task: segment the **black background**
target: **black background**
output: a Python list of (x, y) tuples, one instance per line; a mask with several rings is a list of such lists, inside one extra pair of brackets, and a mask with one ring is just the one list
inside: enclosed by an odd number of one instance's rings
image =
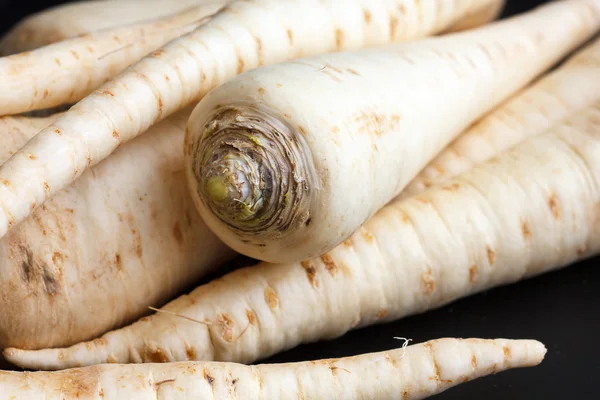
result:
[[(600, 378), (600, 349), (596, 341), (600, 336), (600, 269), (592, 266), (599, 261), (595, 259), (511, 286), (507, 286), (461, 300), (443, 308), (388, 324), (375, 326), (351, 332), (336, 340), (301, 346), (264, 361), (271, 362), (294, 361), (343, 356), (393, 348), (399, 345), (394, 336), (410, 337), (416, 343), (440, 337), (525, 338), (539, 339), (547, 345), (548, 353), (543, 363), (535, 368), (509, 371), (456, 387), (436, 397), (441, 400), (483, 399), (487, 400), (504, 399), (524, 400), (541, 399), (600, 399), (600, 383), (593, 380)], [(28, 14), (66, 1), (0, 0), (0, 34), (4, 33), (19, 19)], [(508, 0), (504, 16), (524, 11), (544, 2), (543, 0)]]

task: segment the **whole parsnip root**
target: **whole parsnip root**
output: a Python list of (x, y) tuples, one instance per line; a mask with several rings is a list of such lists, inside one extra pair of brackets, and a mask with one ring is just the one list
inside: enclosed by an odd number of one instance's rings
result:
[(6, 56), (12, 54), (28, 51), (77, 36), (88, 34), (98, 31), (137, 23), (162, 17), (182, 11), (188, 8), (202, 4), (223, 3), (219, 0), (97, 0), (93, 1), (79, 1), (53, 7), (31, 15), (21, 21), (0, 40), (0, 56)]
[(291, 264), (261, 264), (233, 272), (169, 303), (159, 312), (126, 328), (107, 333), (96, 341), (79, 344), (67, 349), (49, 349), (31, 352), (14, 349), (5, 350), (5, 357), (17, 365), (33, 369), (57, 369), (110, 362), (181, 361), (191, 359), (250, 363), (304, 343), (335, 338), (353, 329), (393, 320), (442, 306), (463, 297), (550, 271), (600, 253), (600, 102), (547, 132), (528, 139), (497, 157), (439, 186), (433, 187), (420, 195), (387, 205), (347, 241), (322, 257)]
[[(13, 346), (28, 348), (42, 348), (50, 346), (66, 346), (89, 339), (141, 317), (149, 311), (147, 306), (158, 306), (178, 295), (201, 277), (236, 255), (211, 233), (196, 214), (185, 180), (182, 149), (185, 124), (191, 110), (184, 110), (155, 126), (142, 136), (121, 148), (108, 159), (88, 171), (70, 187), (60, 192), (0, 241), (0, 322), (0, 347)], [(17, 117), (1, 119), (0, 161), (4, 160), (26, 140), (51, 122), (53, 118), (31, 119)]]
[(82, 400), (159, 399), (247, 399), (260, 400), (295, 399), (328, 400), (335, 399), (408, 400), (423, 399), (477, 378), (515, 368), (532, 367), (542, 362), (546, 353), (546, 347), (538, 341), (497, 339), (493, 340), (443, 338), (398, 349), (343, 358), (281, 364), (269, 364), (253, 366), (230, 363), (200, 362), (185, 362), (170, 364), (104, 365), (54, 372), (0, 372), (0, 400), (40, 399), (49, 400), (78, 399)]
[(584, 47), (567, 60), (561, 66), (515, 96), (476, 123), (439, 154), (399, 195), (398, 199), (409, 197), (422, 191), (426, 188), (457, 175), (490, 158), (530, 136), (540, 134), (555, 123), (564, 119), (581, 109), (600, 100), (600, 37)]
[(0, 182), (8, 182), (10, 187), (0, 184), (0, 237), (25, 218), (37, 207), (59, 190), (68, 186), (88, 168), (107, 157), (121, 144), (144, 132), (153, 124), (198, 99), (208, 91), (239, 73), (252, 68), (293, 58), (335, 51), (349, 50), (418, 38), (442, 31), (477, 9), (494, 0), (458, 0), (447, 2), (435, 0), (350, 0), (240, 0), (229, 4), (213, 18), (193, 32), (173, 41), (144, 59), (79, 102), (54, 124), (42, 131), (0, 168)]
[[(158, 20), (95, 33), (47, 46), (33, 51), (0, 58), (0, 115), (13, 114), (34, 110), (54, 107), (65, 103), (72, 104), (87, 95), (110, 78), (116, 75), (149, 53), (159, 48), (167, 42), (193, 30), (202, 23), (202, 19), (217, 11), (222, 5), (217, 0), (213, 4), (194, 7)], [(104, 93), (110, 96), (110, 90)]]
[(378, 210), (394, 198), (440, 151), (473, 122), (546, 70), (600, 29), (600, 0), (567, 0), (548, 4), (530, 12), (477, 29), (416, 42), (354, 52), (334, 53), (256, 69), (233, 79), (212, 91), (196, 107), (190, 118), (186, 140), (186, 168), (189, 186), (200, 214), (212, 231), (235, 250), (250, 257), (270, 262), (292, 262), (324, 254), (345, 240)]

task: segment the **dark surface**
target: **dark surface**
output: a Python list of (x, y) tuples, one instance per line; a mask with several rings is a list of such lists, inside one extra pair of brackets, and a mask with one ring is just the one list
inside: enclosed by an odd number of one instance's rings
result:
[[(333, 341), (305, 345), (271, 358), (266, 362), (294, 361), (344, 356), (393, 348), (400, 344), (393, 336), (409, 337), (418, 342), (441, 337), (524, 338), (538, 339), (546, 344), (548, 351), (545, 361), (536, 368), (509, 371), (495, 376), (480, 379), (454, 388), (436, 397), (441, 400), (463, 399), (509, 399), (514, 400), (551, 399), (600, 399), (600, 388), (594, 381), (600, 374), (600, 350), (595, 340), (600, 337), (600, 269), (591, 265), (598, 263), (596, 259), (533, 279), (461, 300), (441, 309), (395, 322), (355, 331)], [(0, 32), (7, 29), (19, 19), (28, 14), (63, 1), (0, 0)], [(544, 1), (509, 0), (504, 15), (509, 15), (526, 10)]]

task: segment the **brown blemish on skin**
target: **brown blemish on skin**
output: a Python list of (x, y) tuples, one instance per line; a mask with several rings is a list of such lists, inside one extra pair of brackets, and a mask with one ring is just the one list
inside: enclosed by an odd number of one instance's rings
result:
[(293, 46), (294, 42), (294, 37), (293, 32), (289, 29), (287, 29), (287, 35), (290, 46)]
[(342, 47), (343, 40), (344, 38), (344, 34), (342, 30), (338, 28), (335, 33), (336, 45), (336, 47), (339, 51)]
[(332, 277), (336, 275), (339, 270), (332, 257), (328, 254), (325, 254), (320, 257), (325, 266), (325, 267), (328, 272)]
[(36, 160), (37, 158), (34, 154), (30, 153), (28, 153), (28, 158), (31, 160)]
[(197, 355), (195, 349), (189, 346), (186, 346), (186, 355), (188, 360), (196, 360)]
[(505, 346), (503, 347), (504, 359), (505, 361), (509, 361), (511, 357), (511, 349)]
[(266, 90), (265, 89), (261, 87), (262, 88), (258, 88), (258, 92), (260, 95), (264, 95), (266, 92)]
[(349, 68), (348, 68), (345, 70), (351, 74), (358, 76), (360, 76), (358, 72), (356, 70)]
[(217, 325), (220, 329), (222, 338), (227, 342), (233, 342), (233, 334), (234, 322), (231, 318), (227, 313), (222, 313), (217, 318)]
[(351, 239), (348, 239), (343, 242), (344, 247), (345, 246), (348, 247), (352, 247), (353, 245), (353, 243)]
[(386, 317), (389, 313), (390, 312), (386, 309), (381, 309), (376, 316), (377, 319), (382, 319)]
[(338, 133), (340, 132), (340, 128), (336, 126), (335, 126), (331, 128), (332, 133)]
[(3, 178), (0, 178), (0, 182), (4, 185), (7, 186), (11, 186), (11, 182), (10, 181)]
[(59, 283), (52, 273), (49, 269), (47, 265), (42, 265), (42, 277), (44, 284), (46, 293), (51, 296), (54, 296), (59, 290)]
[(215, 378), (211, 376), (205, 368), (203, 370), (203, 375), (204, 379), (208, 382), (210, 386), (212, 386), (215, 379)]
[(403, 223), (410, 224), (412, 223), (412, 220), (408, 213), (404, 210), (402, 209), (398, 209), (397, 211), (400, 216), (400, 218)]
[(552, 194), (549, 199), (548, 204), (552, 214), (555, 219), (559, 219), (561, 211), (560, 208), (556, 194), (552, 193)]
[(399, 19), (394, 15), (392, 15), (389, 22), (390, 36), (391, 39), (395, 38), (397, 30), (398, 25), (399, 23)]
[(427, 295), (431, 295), (435, 290), (435, 280), (433, 276), (432, 271), (430, 267), (428, 267), (426, 272), (422, 273), (421, 278), (421, 280), (423, 284), (424, 289), (424, 293)]
[(450, 185), (443, 186), (442, 189), (446, 191), (454, 192), (460, 189), (461, 188), (460, 184), (456, 183), (454, 183)]
[(173, 379), (167, 379), (169, 380), (165, 380), (157, 382), (154, 385), (155, 389), (158, 390), (158, 388), (162, 385), (169, 383), (173, 383), (177, 380)]
[(472, 355), (471, 362), (471, 364), (472, 368), (476, 368), (477, 366), (477, 359), (475, 355)]
[(246, 309), (246, 316), (248, 320), (249, 324), (253, 325), (257, 322), (257, 318), (255, 312), (249, 309)]
[[(263, 50), (262, 41), (257, 37), (255, 37), (257, 56), (259, 66), (262, 66), (264, 63), (263, 54)], [(291, 31), (288, 31), (288, 35), (289, 33)]]
[(425, 343), (425, 345), (424, 345), (428, 350), (433, 366), (434, 370), (434, 376), (429, 378), (431, 379), (429, 380), (441, 381), (441, 375), (440, 368), (435, 358), (431, 343)]
[(55, 251), (52, 256), (52, 261), (54, 265), (60, 268), (62, 265), (65, 258), (65, 257), (62, 253)]
[(121, 271), (122, 269), (122, 262), (121, 257), (119, 253), (116, 253), (115, 256), (114, 260), (115, 266), (117, 269), (117, 270)]
[(164, 51), (162, 50), (158, 50), (154, 51), (151, 55), (151, 57), (157, 58), (161, 57), (164, 53)]
[(110, 90), (106, 90), (106, 89), (101, 91), (102, 94), (107, 95), (113, 97), (115, 96), (114, 93), (113, 94)]
[(275, 291), (270, 287), (266, 287), (264, 290), (264, 295), (265, 301), (269, 307), (269, 308), (274, 309), (278, 307), (279, 299)]
[(486, 249), (488, 261), (490, 265), (493, 265), (495, 263), (496, 255), (495, 251), (493, 250), (488, 246)]
[(476, 265), (472, 265), (469, 270), (469, 280), (472, 284), (476, 279), (478, 274), (478, 268)]
[(43, 99), (45, 99), (49, 96), (49, 92), (46, 88), (43, 93)]
[(118, 131), (114, 129), (113, 129), (112, 133), (112, 137), (116, 139), (119, 139), (120, 135)]
[(363, 12), (363, 17), (365, 24), (370, 24), (372, 20), (372, 15), (370, 11), (366, 9), (364, 9)]
[(375, 136), (381, 136), (385, 134), (394, 132), (399, 129), (401, 119), (401, 115), (397, 114), (387, 115), (368, 109), (366, 109), (351, 115), (352, 121), (357, 127), (357, 131), (360, 133), (364, 133)]
[(305, 272), (310, 283), (313, 288), (317, 288), (319, 286), (319, 282), (316, 278), (316, 269), (313, 264), (311, 260), (301, 261), (301, 265)]
[(55, 58), (54, 60), (56, 64), (60, 67), (62, 66), (62, 64), (59, 58)]
[(434, 380), (438, 382), (449, 384), (451, 384), (454, 382), (451, 380), (445, 380), (441, 379), (441, 370), (438, 363), (437, 364), (436, 358), (433, 351), (432, 346), (430, 343), (426, 343), (425, 346), (428, 350), (433, 365), (434, 371), (434, 376), (429, 378), (430, 380)]
[(175, 222), (173, 229), (173, 235), (179, 245), (183, 245), (184, 242), (183, 237), (183, 236), (179, 222)]
[(370, 231), (369, 231), (364, 227), (360, 229), (361, 233), (362, 236), (367, 243), (372, 243), (374, 238)]
[(165, 353), (159, 348), (155, 348), (157, 349), (148, 350), (146, 351), (146, 355), (147, 359), (151, 362), (158, 363), (167, 363), (169, 360)]
[(521, 228), (522, 234), (525, 239), (528, 239), (532, 236), (531, 231), (529, 226), (526, 221), (521, 221)]
[(587, 251), (587, 248), (585, 247), (581, 247), (577, 249), (576, 252), (579, 257), (581, 257), (585, 255)]
[(80, 59), (79, 55), (76, 51), (72, 50), (70, 52), (76, 60), (79, 60)]
[(238, 55), (237, 62), (237, 74), (241, 74), (244, 70), (245, 66), (244, 60), (240, 57)]
[(46, 182), (43, 183), (43, 184), (45, 192), (48, 193), (49, 193), (50, 189), (50, 187), (48, 183)]
[(403, 394), (403, 400), (409, 400), (410, 396), (409, 398), (409, 393), (408, 391), (404, 391)]
[(163, 103), (162, 96), (161, 98), (159, 94), (158, 101), (159, 114), (162, 114), (164, 105)]

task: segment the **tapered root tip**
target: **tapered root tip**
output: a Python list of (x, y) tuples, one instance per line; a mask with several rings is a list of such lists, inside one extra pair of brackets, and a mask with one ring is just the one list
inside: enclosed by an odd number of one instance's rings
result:
[[(12, 348), (8, 348), (3, 351), (3, 355), (6, 361), (21, 368), (33, 370), (38, 370), (53, 371), (63, 369), (65, 365), (64, 365), (62, 353), (57, 349), (27, 350)], [(81, 366), (77, 364), (76, 367)]]
[(295, 130), (274, 114), (245, 105), (230, 105), (216, 111), (203, 127), (201, 132), (196, 132), (191, 144), (191, 170), (197, 197), (206, 209), (199, 212), (210, 212), (230, 229), (242, 234), (262, 235), (260, 240), (267, 240), (269, 234), (283, 235), (291, 227), (303, 223), (308, 217), (308, 207), (314, 173), (312, 164), (306, 155), (309, 151), (304, 148)]

